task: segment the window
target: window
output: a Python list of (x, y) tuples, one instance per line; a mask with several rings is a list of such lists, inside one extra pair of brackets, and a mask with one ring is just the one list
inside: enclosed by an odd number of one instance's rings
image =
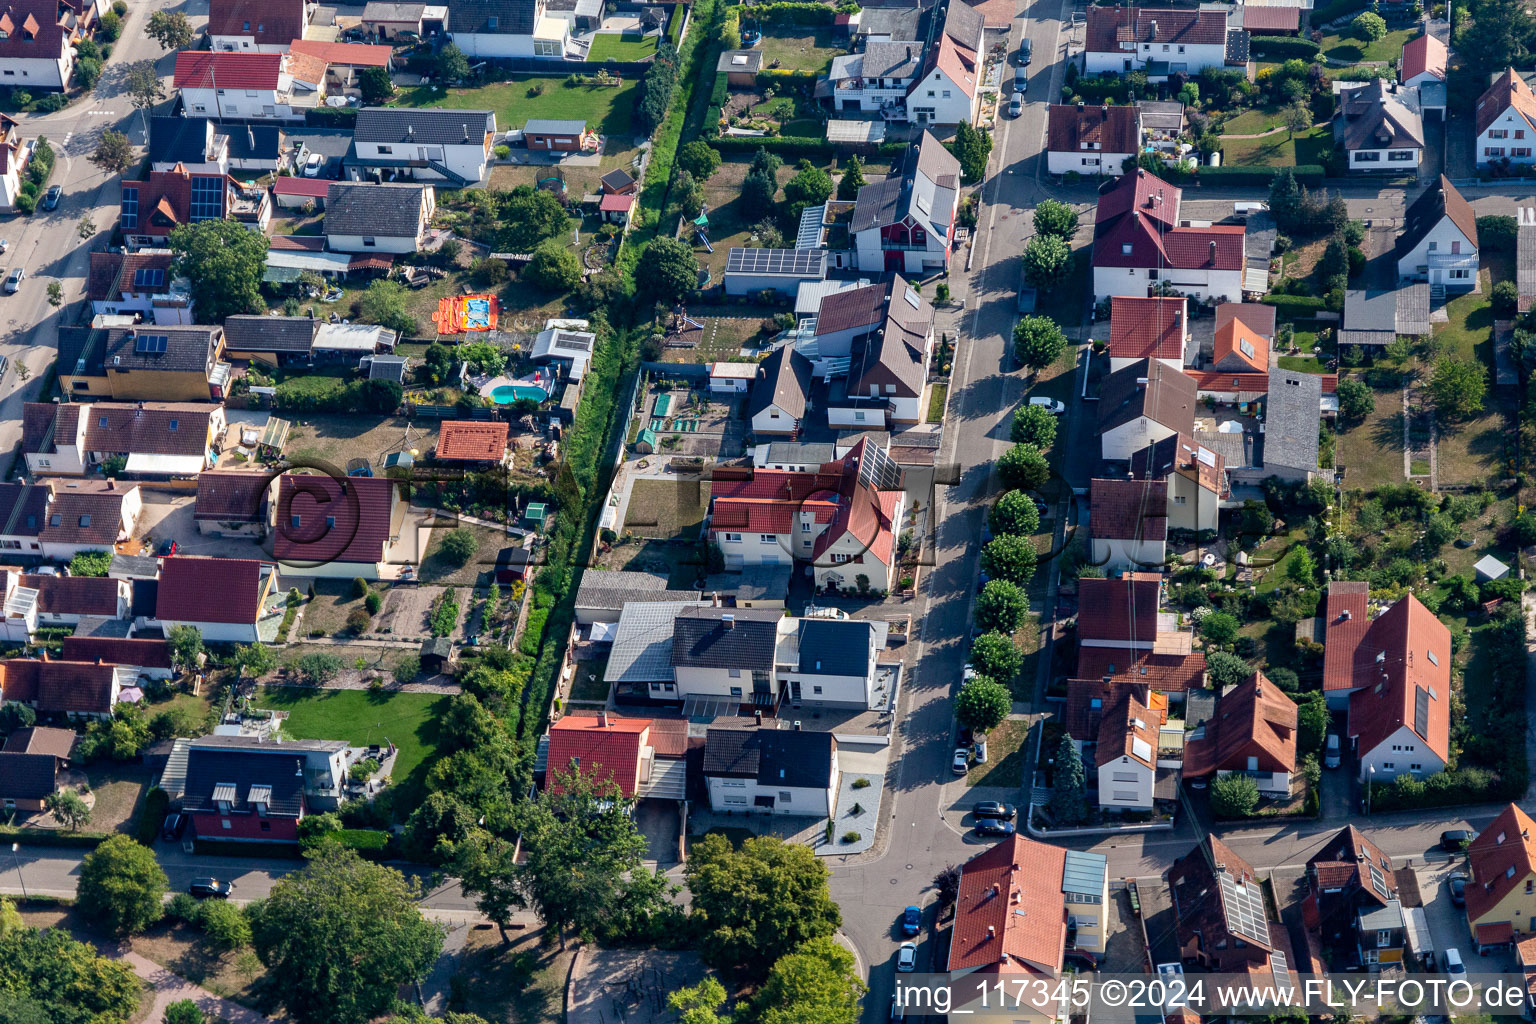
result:
[(850, 561), (851, 556), (845, 553), (834, 553), (832, 557), (833, 564), (842, 564)]
[(1518, 158), (1529, 158), (1532, 154), (1532, 149), (1528, 147), (1518, 147), (1510, 149), (1510, 156)]
[(1484, 151), (1485, 156), (1496, 157), (1500, 157), (1504, 155), (1504, 151), (1503, 147), (1486, 147)]
[(854, 416), (855, 421), (863, 422), (866, 418), (866, 414), (862, 411), (855, 411)]
[(260, 831), (267, 832), (271, 830), (270, 822), (264, 820), (260, 822)]
[(1112, 801), (1116, 803), (1133, 803), (1138, 802), (1139, 796), (1135, 791), (1117, 790), (1112, 791)]
[(497, 30), (499, 27), (499, 18), (496, 16), (489, 16), (487, 19), (487, 28), (493, 31)]
[(775, 542), (776, 536), (772, 534), (760, 534), (759, 538), (760, 543), (771, 544)]
[(1178, 495), (1172, 497), (1173, 504), (1178, 505), (1185, 505), (1188, 499), (1184, 496), (1176, 496)]
[(326, 516), (326, 525), (328, 529), (334, 529), (336, 525), (336, 518), (333, 516)]
[(232, 822), (226, 818), (221, 820), (221, 824), (223, 829), (228, 830), (232, 828)]
[(371, 236), (364, 236), (362, 240), (363, 247), (372, 247), (376, 246), (376, 239)]
[(248, 33), (251, 31), (251, 23), (248, 21), (244, 21), (242, 27), (242, 31)]
[(734, 796), (725, 796), (724, 801), (725, 805), (738, 806), (745, 806), (747, 802), (746, 797)]
[(1451, 246), (1451, 253), (1454, 255), (1460, 254), (1461, 245), (1460, 241), (1452, 241)]
[(554, 57), (561, 56), (561, 49), (559, 41), (541, 40), (535, 40), (535, 56)]
[(1416, 772), (1422, 770), (1422, 765), (1418, 763), (1410, 763), (1410, 771), (1414, 771)]
[(1380, 162), (1381, 156), (1380, 152), (1372, 151), (1365, 151), (1363, 152), (1355, 152), (1354, 157), (1356, 162), (1363, 163)]
[(927, 96), (930, 98), (935, 98), (936, 94), (935, 90), (929, 89), (931, 90), (927, 90)]
[(821, 695), (823, 692), (823, 687), (818, 685), (813, 687), (813, 695)]
[(1395, 770), (1395, 766), (1393, 762), (1383, 762), (1382, 766), (1384, 770)]
[(738, 668), (728, 668), (728, 674), (730, 678), (741, 678), (741, 670)]
[(301, 525), (301, 516), (297, 514), (291, 515), (291, 528), (298, 529)]
[(1389, 929), (1379, 929), (1377, 932), (1377, 944), (1378, 948), (1386, 948), (1390, 946), (1391, 942), (1392, 934)]
[(1496, 139), (1500, 140), (1508, 138), (1508, 131), (1504, 129), (1492, 129), (1487, 132), (1489, 139)]
[(1177, 51), (1180, 54), (1186, 54), (1186, 47), (1183, 45), (1179, 45)]
[(742, 688), (738, 686), (730, 687), (730, 696), (738, 698), (742, 696)]
[(1122, 243), (1122, 255), (1131, 255), (1133, 248), (1133, 243)]
[(801, 533), (811, 532), (812, 525), (810, 522), (802, 522), (800, 525)]
[(1389, 161), (1402, 162), (1412, 161), (1414, 158), (1414, 150), (1394, 150), (1389, 152), (1388, 157)]
[(378, 152), (381, 155), (392, 155), (392, 146), (379, 145)]
[(1170, 44), (1162, 44), (1162, 52), (1166, 53), (1170, 52)]
[(725, 533), (724, 538), (727, 542), (738, 543), (741, 541), (742, 537), (741, 533)]
[(792, 798), (791, 792), (787, 791), (778, 791), (778, 801), (786, 803), (791, 802)]
[(1134, 782), (1138, 781), (1138, 776), (1133, 772), (1121, 772), (1117, 771), (1112, 774), (1112, 780), (1116, 782)]

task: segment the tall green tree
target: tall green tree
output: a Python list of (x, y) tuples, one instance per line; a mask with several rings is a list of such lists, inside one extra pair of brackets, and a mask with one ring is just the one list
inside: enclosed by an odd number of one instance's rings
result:
[(204, 652), (203, 636), (197, 628), (190, 626), (173, 626), (166, 637), (172, 654), (173, 663), (181, 672), (189, 672), (195, 669), (199, 658)]
[(1070, 735), (1063, 733), (1056, 749), (1051, 806), (1053, 819), (1060, 825), (1073, 825), (1086, 821), (1088, 810), (1086, 795), (1086, 776), (1083, 761), (1077, 748)]
[(139, 1008), (141, 984), (126, 962), (101, 955), (92, 945), (72, 939), (68, 931), (60, 928), (37, 929), (17, 928), (0, 934), (0, 1020), (10, 1024), (106, 1024), (130, 1019)]
[(1003, 534), (995, 537), (982, 548), (980, 559), (981, 568), (992, 580), (1004, 580), (1021, 587), (1027, 586), (1036, 571), (1037, 555), (1032, 538), (1015, 534)]
[(866, 185), (867, 181), (863, 173), (863, 161), (856, 155), (852, 155), (849, 159), (838, 182), (837, 193), (837, 198), (841, 200), (850, 201), (856, 200), (859, 189)]
[(1023, 655), (1011, 637), (995, 631), (989, 631), (976, 638), (972, 645), (970, 662), (978, 674), (1005, 683), (1012, 680), (1022, 666)]
[(1249, 816), (1257, 805), (1259, 794), (1255, 780), (1246, 774), (1230, 773), (1216, 778), (1210, 785), (1209, 793), (1212, 810), (1219, 818), (1236, 819)]
[(73, 831), (77, 831), (91, 821), (92, 811), (83, 798), (73, 789), (63, 789), (50, 794), (44, 800), (45, 809), (61, 824)]
[(994, 629), (1009, 634), (1016, 632), (1028, 611), (1028, 597), (1024, 589), (1007, 579), (989, 579), (978, 596), (975, 608), (976, 623), (984, 630)]
[(1050, 365), (1067, 349), (1067, 339), (1056, 322), (1048, 316), (1029, 315), (1021, 318), (1014, 327), (1013, 344), (1014, 357), (1024, 366), (1039, 370)]
[(1076, 233), (1079, 218), (1076, 212), (1067, 204), (1055, 199), (1045, 199), (1036, 206), (1033, 216), (1033, 222), (1036, 232), (1041, 235), (1054, 235), (1069, 242)]
[(471, 76), (471, 70), (468, 58), (456, 44), (449, 42), (439, 51), (435, 63), (435, 76), (450, 83), (463, 81)]
[(1010, 426), (1010, 440), (1016, 443), (1028, 444), (1042, 451), (1050, 449), (1054, 442), (1057, 432), (1057, 417), (1046, 407), (1027, 403), (1016, 410)]
[(500, 205), (499, 215), (501, 227), (496, 236), (496, 245), (500, 251), (515, 253), (532, 253), (542, 241), (567, 234), (572, 223), (570, 215), (551, 191), (524, 185), (514, 188)]
[(635, 274), (637, 288), (641, 294), (652, 301), (671, 306), (680, 301), (697, 287), (698, 263), (691, 247), (679, 239), (662, 236), (652, 240), (645, 249)]
[(1270, 212), (1281, 231), (1294, 231), (1299, 223), (1302, 204), (1301, 190), (1291, 167), (1283, 167), (1275, 173), (1271, 183), (1269, 197)]
[(388, 70), (382, 67), (369, 67), (363, 69), (359, 76), (359, 87), (364, 105), (380, 105), (386, 103), (394, 94), (394, 86)]
[(161, 919), (163, 912), (162, 901), (168, 882), (152, 851), (124, 835), (111, 835), (82, 860), (77, 891), (77, 903), (89, 918), (99, 922), (115, 935), (125, 936), (141, 932)]
[[(129, 98), (132, 105), (140, 111), (144, 129), (147, 135), (147, 112), (164, 98), (163, 87), (153, 60), (141, 60), (127, 65), (123, 73), (123, 90)], [(247, 230), (241, 226), (240, 230)]]
[(963, 685), (955, 699), (955, 714), (961, 725), (979, 732), (987, 732), (1001, 724), (1012, 710), (1012, 696), (1007, 687), (984, 675), (977, 675)]
[(963, 179), (967, 182), (978, 182), (985, 176), (987, 163), (993, 144), (992, 135), (980, 131), (966, 122), (961, 122), (957, 127), (954, 140), (947, 145), (960, 164)]
[(417, 903), (422, 894), (419, 885), (392, 869), (364, 861), (356, 852), (328, 843), (299, 871), (282, 878), (253, 912), (253, 935), (256, 951), (273, 976), (283, 980), (277, 991), (290, 1016), (303, 1024), (361, 1024), (389, 1010), (400, 986), (422, 979), (442, 951), (442, 929), (423, 917)]
[(533, 256), (526, 268), (523, 275), (530, 284), (549, 292), (567, 292), (580, 283), (582, 270), (580, 262), (576, 255), (569, 247), (553, 238), (540, 244), (534, 251)]
[(799, 162), (797, 173), (783, 188), (787, 203), (786, 216), (791, 224), (797, 224), (802, 212), (808, 207), (824, 203), (833, 195), (834, 187), (831, 177), (826, 171), (817, 167), (806, 158)]
[(195, 33), (186, 15), (179, 11), (173, 12), (161, 10), (152, 13), (145, 29), (147, 35), (161, 45), (164, 49), (173, 51), (191, 48)]
[(699, 950), (705, 962), (748, 979), (763, 979), (779, 957), (814, 939), (831, 936), (841, 924), (841, 913), (827, 890), (828, 871), (824, 863), (808, 847), (771, 837), (750, 837), (737, 850), (725, 836), (713, 834), (696, 844), (684, 869), (691, 896), (691, 913), (700, 935)]
[(778, 189), (778, 185), (774, 173), (754, 168), (747, 173), (743, 183), (738, 201), (743, 215), (748, 221), (754, 221), (766, 216), (772, 211)]
[(671, 993), (668, 998), (668, 1007), (678, 1015), (678, 1024), (731, 1024), (733, 1018), (721, 1014), (720, 1009), (726, 1001), (727, 993), (719, 981), (712, 977), (706, 977), (696, 985), (679, 989)]
[(830, 937), (820, 937), (811, 940), (794, 951), (783, 956), (774, 964), (757, 996), (760, 1024), (856, 1024), (859, 1020), (859, 1001), (868, 989), (859, 976), (855, 959), (850, 951)]
[(120, 174), (133, 164), (134, 150), (129, 138), (123, 133), (112, 129), (105, 129), (98, 141), (96, 148), (89, 158), (91, 162), (110, 174)]
[(712, 176), (720, 166), (722, 161), (718, 152), (701, 138), (688, 143), (679, 150), (676, 162), (679, 167), (689, 172), (696, 180), (703, 182)]
[(1017, 443), (1000, 457), (997, 463), (998, 475), (1006, 488), (1021, 490), (1038, 490), (1049, 478), (1049, 465), (1043, 454), (1031, 445)]
[(261, 313), (265, 308), (259, 288), (265, 271), (268, 242), (265, 236), (236, 221), (219, 219), (178, 226), (170, 234), (170, 246), (176, 253), (177, 270), (188, 277), (199, 316), (211, 323), (217, 323), (232, 315)]
[(1021, 491), (1013, 490), (1004, 494), (989, 512), (989, 524), (994, 534), (1018, 534), (1028, 536), (1034, 535), (1039, 526), (1039, 512), (1031, 495)]
[(1464, 419), (1482, 411), (1487, 387), (1486, 369), (1476, 363), (1450, 356), (1444, 356), (1436, 364), (1428, 387), (1438, 415), (1447, 420)]
[(1054, 235), (1037, 235), (1026, 245), (1023, 255), (1024, 274), (1029, 284), (1038, 289), (1053, 288), (1063, 283), (1072, 271), (1073, 259), (1070, 247), (1066, 241)]
[(409, 293), (403, 284), (396, 280), (381, 279), (371, 282), (358, 300), (358, 320), (363, 323), (379, 325), (408, 336), (415, 333), (418, 325), (414, 317), (409, 313), (407, 302)]

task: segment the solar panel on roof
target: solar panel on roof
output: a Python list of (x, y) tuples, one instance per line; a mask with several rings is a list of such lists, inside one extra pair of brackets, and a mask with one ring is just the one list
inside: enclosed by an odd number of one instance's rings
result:
[(802, 275), (816, 274), (824, 269), (826, 253), (822, 250), (752, 249), (731, 249), (728, 255), (726, 273), (744, 273)]
[(1415, 701), (1414, 730), (1419, 736), (1427, 741), (1428, 737), (1429, 693), (1424, 687), (1416, 687)]
[(139, 335), (135, 341), (135, 352), (141, 354), (162, 354), (166, 352), (168, 344), (168, 336), (160, 335)]
[(162, 287), (165, 280), (165, 272), (163, 268), (139, 268), (135, 271), (134, 284), (136, 288), (151, 287)]
[(1223, 872), (1219, 878), (1223, 908), (1229, 933), (1269, 947), (1270, 938), (1262, 893), (1256, 883), (1242, 884), (1229, 872)]
[(1388, 898), (1388, 893), (1383, 872), (1374, 865), (1369, 865), (1369, 872), (1371, 885), (1384, 899)]
[(1269, 962), (1276, 986), (1290, 986), (1291, 980), (1287, 961), (1283, 952), (1277, 950), (1271, 954)]

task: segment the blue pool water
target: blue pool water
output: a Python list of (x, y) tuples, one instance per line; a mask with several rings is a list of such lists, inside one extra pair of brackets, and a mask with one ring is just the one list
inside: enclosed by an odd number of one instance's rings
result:
[(548, 393), (542, 388), (534, 385), (518, 384), (516, 385), (500, 385), (492, 390), (489, 397), (497, 404), (510, 404), (520, 399), (528, 398), (541, 403), (548, 398)]

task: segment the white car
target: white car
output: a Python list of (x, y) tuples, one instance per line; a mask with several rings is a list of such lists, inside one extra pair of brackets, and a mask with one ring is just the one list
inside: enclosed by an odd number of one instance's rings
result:
[(955, 749), (952, 761), (952, 772), (956, 775), (964, 776), (967, 773), (969, 765), (969, 758), (970, 752), (967, 747), (962, 746)]
[(21, 283), (25, 276), (25, 268), (17, 267), (10, 272), (5, 281), (4, 287), (6, 292), (12, 294), (17, 292)]
[(916, 943), (908, 941), (899, 946), (896, 964), (896, 971), (903, 973), (910, 973), (916, 970), (917, 948)]
[(1009, 103), (1008, 113), (1011, 118), (1016, 118), (1020, 116), (1022, 112), (1023, 96), (1022, 92), (1014, 92), (1011, 97)]
[(304, 165), (302, 175), (310, 178), (317, 177), (325, 163), (325, 159), (322, 154), (313, 152), (308, 155)]
[(1066, 410), (1063, 402), (1046, 397), (1034, 397), (1029, 399), (1028, 405), (1042, 407), (1054, 415), (1062, 415)]

